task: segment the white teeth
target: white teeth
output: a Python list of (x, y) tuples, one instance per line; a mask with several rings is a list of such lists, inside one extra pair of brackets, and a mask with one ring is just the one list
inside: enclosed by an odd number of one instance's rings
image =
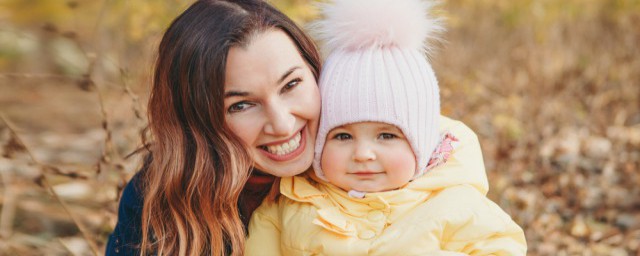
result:
[(288, 150), (297, 148), (295, 141), (289, 141), (289, 142), (284, 144), (283, 147), (283, 148)]
[(283, 155), (288, 154), (297, 149), (300, 145), (301, 138), (301, 134), (299, 133), (290, 140), (284, 143), (277, 145), (267, 146), (262, 148), (273, 154), (279, 155)]

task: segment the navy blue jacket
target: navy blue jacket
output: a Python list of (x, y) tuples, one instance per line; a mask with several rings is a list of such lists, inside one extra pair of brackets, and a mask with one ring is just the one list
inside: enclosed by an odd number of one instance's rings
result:
[[(140, 251), (139, 246), (141, 242), (142, 235), (141, 228), (142, 211), (144, 202), (142, 189), (140, 181), (142, 173), (148, 168), (151, 158), (146, 158), (144, 167), (132, 178), (123, 191), (119, 206), (117, 223), (113, 233), (109, 236), (106, 248), (106, 256), (124, 255), (129, 256), (136, 256), (140, 255)], [(271, 184), (270, 182), (264, 191), (258, 191), (244, 190), (240, 197), (240, 201), (238, 202), (238, 206), (241, 212), (241, 218), (246, 228), (252, 212), (262, 201), (269, 191)], [(226, 243), (228, 253), (231, 249), (230, 246)], [(255, 184), (248, 187), (254, 187), (261, 186)], [(257, 200), (257, 204), (251, 204)]]
[(120, 202), (118, 213), (118, 221), (113, 232), (109, 237), (106, 249), (106, 256), (117, 255), (136, 256), (140, 255), (140, 251), (138, 247), (141, 241), (141, 221), (143, 202), (142, 192), (138, 182), (140, 174), (139, 172), (131, 180), (124, 189)]

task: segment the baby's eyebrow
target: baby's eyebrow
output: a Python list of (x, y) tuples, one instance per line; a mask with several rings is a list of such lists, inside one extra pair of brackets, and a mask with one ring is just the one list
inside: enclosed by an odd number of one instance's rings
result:
[(379, 130), (393, 130), (398, 128), (396, 126), (385, 123), (374, 123), (375, 127)]
[(394, 126), (381, 126), (376, 130), (379, 132), (389, 132), (398, 133), (402, 133), (402, 130)]
[(339, 127), (338, 127), (331, 129), (328, 133), (328, 134), (332, 134), (338, 132), (342, 132), (346, 129)]

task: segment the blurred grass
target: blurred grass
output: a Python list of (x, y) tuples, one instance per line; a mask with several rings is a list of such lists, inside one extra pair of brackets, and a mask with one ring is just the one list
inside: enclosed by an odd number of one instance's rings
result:
[[(490, 1), (450, 0), (443, 2), (441, 13), (447, 16), (448, 32), (432, 62), (440, 82), (443, 112), (468, 124), (480, 138), (491, 186), (490, 196), (525, 229), (530, 255), (640, 255), (640, 82), (640, 0), (552, 0)], [(6, 0), (0, 6), (0, 112), (10, 120), (26, 149), (18, 143), (6, 123), (0, 121), (1, 173), (0, 255), (91, 255), (91, 249), (68, 213), (46, 190), (44, 176), (81, 224), (87, 226), (87, 235), (101, 250), (116, 221), (118, 191), (138, 168), (138, 159), (123, 158), (139, 145), (138, 133), (145, 125), (144, 110), (155, 49), (164, 29), (191, 1), (184, 0), (88, 1)], [(308, 0), (280, 0), (273, 3), (302, 25), (318, 15)], [(37, 159), (35, 164), (25, 149)]]

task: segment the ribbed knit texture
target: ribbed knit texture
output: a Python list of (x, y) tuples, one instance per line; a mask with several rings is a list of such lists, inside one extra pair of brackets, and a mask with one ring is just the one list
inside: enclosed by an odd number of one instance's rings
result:
[(422, 51), (415, 49), (403, 49), (396, 47), (372, 47), (368, 49), (351, 50), (338, 50), (330, 54), (325, 62), (319, 83), (322, 101), (322, 109), (319, 129), (315, 147), (314, 168), (318, 177), (326, 180), (320, 162), (327, 134), (333, 129), (339, 126), (354, 123), (371, 121), (392, 124), (401, 129), (412, 148), (417, 162), (415, 178), (420, 176), (427, 165), (432, 152), (438, 143), (439, 135), (438, 131), (440, 111), (440, 104), (438, 84), (431, 66), (427, 61)]

